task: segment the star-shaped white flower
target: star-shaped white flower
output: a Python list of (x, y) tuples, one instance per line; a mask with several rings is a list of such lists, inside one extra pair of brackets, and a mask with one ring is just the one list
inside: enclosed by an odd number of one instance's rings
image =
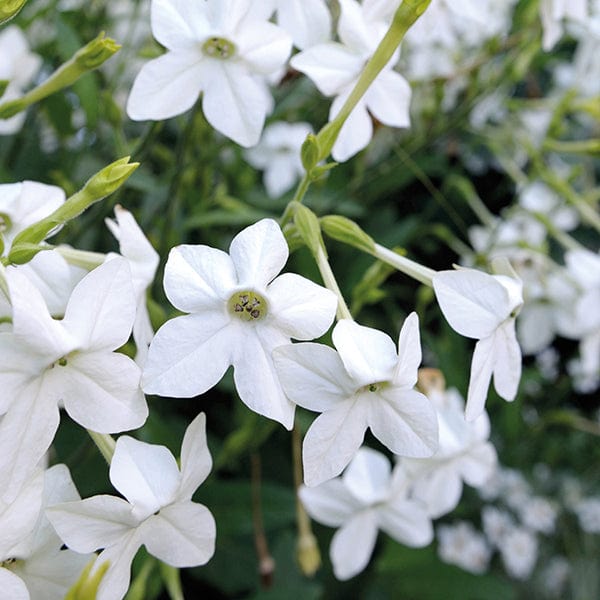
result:
[(124, 596), (129, 586), (131, 562), (141, 546), (145, 545), (149, 553), (165, 563), (178, 568), (204, 565), (212, 556), (215, 548), (216, 528), (214, 518), (205, 506), (191, 501), (192, 495), (209, 474), (213, 463), (206, 443), (205, 416), (202, 412), (187, 428), (182, 444), (180, 470), (174, 457), (166, 447), (145, 443), (124, 435), (118, 439), (110, 468), (110, 480), (124, 498), (107, 495), (101, 495), (74, 502), (57, 505), (47, 510), (48, 518), (66, 545), (77, 552), (85, 553), (104, 548), (96, 561), (94, 570), (108, 560), (110, 566), (102, 578), (96, 600), (118, 600)]
[(394, 453), (405, 456), (418, 457), (432, 456), (438, 446), (437, 416), (434, 409), (426, 396), (414, 390), (421, 353), (417, 315), (413, 312), (406, 320), (401, 330), (397, 350), (392, 339), (383, 332), (359, 325), (353, 321), (345, 319), (338, 322), (332, 336), (337, 352), (328, 346), (312, 343), (288, 345), (275, 350), (273, 355), (278, 374), (287, 396), (298, 405), (321, 413), (308, 430), (303, 445), (304, 480), (307, 486), (314, 486), (339, 474), (354, 456), (361, 445), (367, 428)]
[(473, 354), (466, 409), (466, 420), (475, 420), (483, 411), (492, 374), (494, 378), (494, 386), (499, 395), (507, 401), (513, 401), (516, 395), (521, 374), (521, 351), (516, 338), (515, 319), (523, 303), (522, 284), (518, 278), (505, 275), (492, 275), (472, 269), (440, 271), (433, 278), (433, 288), (443, 314), (451, 327), (461, 335), (478, 340)]
[(159, 262), (158, 255), (137, 223), (132, 213), (117, 205), (115, 209), (116, 220), (106, 219), (105, 223), (119, 243), (121, 255), (127, 259), (130, 266), (134, 291), (136, 298), (136, 316), (133, 328), (133, 337), (137, 348), (136, 361), (142, 365), (147, 355), (148, 348), (154, 333), (150, 320), (146, 300), (146, 294), (148, 287), (152, 284)]
[(307, 123), (298, 123), (276, 122), (267, 126), (258, 145), (245, 152), (245, 159), (256, 168), (264, 170), (263, 181), (268, 194), (271, 198), (277, 198), (290, 189), (304, 173), (300, 152), (302, 145), (308, 134), (312, 132), (312, 127)]
[(324, 0), (273, 0), (276, 6), (277, 23), (291, 35), (295, 46), (300, 49), (304, 49), (327, 40), (331, 34), (331, 16)]
[(299, 492), (301, 500), (310, 516), (324, 525), (339, 528), (333, 537), (330, 548), (330, 555), (336, 578), (346, 580), (358, 574), (367, 566), (374, 548), (379, 528), (398, 542), (413, 547), (421, 547), (431, 543), (433, 536), (432, 523), (420, 504), (407, 498), (407, 481), (401, 467), (397, 465), (392, 474), (389, 461), (381, 454), (364, 446), (359, 450), (342, 477), (325, 482), (315, 488), (301, 487)]
[(172, 319), (160, 328), (151, 344), (142, 379), (142, 387), (146, 393), (182, 397), (191, 397), (204, 393), (220, 380), (230, 365), (234, 366), (234, 381), (241, 400), (254, 411), (282, 423), (288, 430), (293, 426), (294, 405), (286, 398), (275, 371), (271, 355), (275, 347), (290, 343), (291, 338), (303, 340), (312, 339), (325, 333), (333, 321), (337, 303), (333, 293), (301, 276), (289, 273), (276, 277), (288, 259), (288, 247), (278, 223), (270, 219), (264, 219), (240, 232), (232, 241), (229, 255), (220, 250), (201, 245), (182, 245), (171, 250), (165, 269), (164, 287), (167, 297), (176, 308), (190, 314)]
[[(330, 109), (330, 121), (337, 115), (384, 34), (388, 25), (371, 1), (361, 5), (354, 0), (340, 0), (341, 13), (337, 31), (342, 42), (318, 44), (294, 56), (290, 63), (294, 68), (307, 75), (324, 95), (335, 97)], [(399, 55), (395, 54), (378, 76), (349, 116), (341, 130), (332, 151), (333, 158), (337, 161), (345, 161), (368, 145), (374, 132), (370, 113), (383, 124), (395, 127), (408, 127), (410, 123), (409, 109), (411, 94), (410, 86), (402, 76), (392, 69)]]
[(249, 147), (258, 142), (265, 118), (273, 105), (267, 82), (268, 76), (278, 71), (285, 63), (291, 51), (291, 38), (285, 31), (266, 20), (259, 6), (254, 8), (252, 0), (197, 0), (193, 2), (182, 2), (175, 0), (152, 0), (151, 17), (153, 36), (167, 49), (167, 53), (145, 65), (135, 80), (127, 105), (128, 116), (135, 120), (161, 120), (183, 113), (192, 107), (202, 92), (202, 108), (207, 121), (216, 129), (242, 146)]
[(74, 420), (88, 429), (101, 433), (112, 433), (141, 427), (149, 411), (140, 387), (140, 369), (129, 357), (114, 351), (128, 341), (135, 316), (135, 303), (129, 266), (124, 258), (115, 258), (87, 274), (74, 289), (62, 320), (53, 320), (39, 292), (18, 269), (6, 271), (13, 310), (13, 331), (0, 334), (0, 386), (3, 391), (0, 401), (0, 414), (6, 413), (0, 423), (0, 493), (10, 497), (28, 476), (51, 444), (59, 422), (59, 406), (63, 406)]

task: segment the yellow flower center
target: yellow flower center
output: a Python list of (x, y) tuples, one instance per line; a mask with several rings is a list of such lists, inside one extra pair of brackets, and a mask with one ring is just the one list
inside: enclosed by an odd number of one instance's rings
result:
[(255, 321), (259, 320), (265, 316), (267, 312), (267, 302), (261, 295), (253, 291), (243, 291), (235, 292), (228, 301), (228, 309), (230, 313), (244, 321)]
[(218, 37), (211, 37), (202, 44), (202, 50), (205, 55), (214, 58), (226, 60), (235, 55), (236, 51), (236, 46), (227, 39)]

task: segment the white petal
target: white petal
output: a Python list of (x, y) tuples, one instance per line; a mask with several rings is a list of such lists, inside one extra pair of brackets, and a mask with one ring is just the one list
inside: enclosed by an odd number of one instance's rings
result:
[(375, 544), (378, 532), (376, 516), (374, 510), (366, 510), (357, 514), (334, 534), (330, 548), (330, 555), (335, 575), (338, 580), (347, 580), (361, 572), (367, 565), (371, 557)]
[(290, 339), (275, 331), (271, 332), (248, 324), (250, 327), (240, 327), (240, 331), (244, 334), (235, 343), (235, 355), (233, 360), (235, 385), (241, 400), (253, 411), (279, 422), (290, 431), (293, 426), (295, 405), (286, 397), (276, 372), (271, 355), (274, 347), (287, 343)]
[(322, 414), (313, 422), (304, 439), (303, 448), (304, 480), (305, 484), (312, 487), (317, 485), (340, 474), (354, 456), (363, 441), (367, 423), (367, 404), (354, 400), (348, 400), (334, 409)]
[(69, 502), (55, 505), (46, 509), (46, 515), (60, 537), (69, 548), (81, 553), (89, 553), (101, 548), (113, 546), (128, 536), (131, 531), (138, 525), (138, 521), (132, 517), (131, 505), (123, 499), (108, 495), (100, 495), (75, 502)]
[(326, 332), (333, 322), (337, 306), (337, 298), (331, 291), (299, 275), (292, 273), (286, 273), (276, 278), (267, 288), (269, 300), (269, 314), (276, 322), (276, 326), (282, 330), (289, 337), (300, 340), (309, 340), (318, 337)]
[(498, 460), (496, 451), (493, 445), (488, 442), (484, 442), (477, 445), (467, 454), (461, 457), (457, 465), (465, 482), (474, 487), (479, 487), (484, 485), (489, 479), (497, 467)]
[(72, 419), (88, 429), (101, 433), (114, 433), (141, 427), (148, 416), (148, 408), (140, 386), (140, 369), (132, 359), (120, 353), (93, 352), (76, 354), (68, 359), (68, 365), (64, 367), (56, 366), (48, 376), (48, 385), (52, 385), (53, 394), (64, 402), (65, 409)]
[(347, 371), (358, 387), (371, 383), (386, 381), (391, 379), (398, 360), (395, 344), (390, 337), (381, 331), (359, 325), (350, 319), (343, 319), (338, 322), (333, 331), (332, 338)]
[(216, 530), (215, 520), (210, 512), (205, 506), (189, 502), (182, 502), (165, 507), (158, 514), (151, 517), (144, 523), (141, 532), (141, 538), (149, 553), (170, 565), (176, 567), (191, 567), (205, 564), (213, 556), (215, 548)]
[(131, 271), (127, 260), (116, 257), (93, 270), (80, 281), (73, 291), (66, 309), (63, 324), (65, 330), (78, 340), (80, 347), (88, 348), (114, 350), (124, 344), (130, 338), (136, 311), (136, 302), (133, 288)]
[[(368, 112), (363, 98), (352, 111), (344, 123), (332, 150), (332, 157), (339, 162), (344, 162), (366, 147), (372, 139), (373, 131), (373, 126), (371, 117)], [(332, 104), (329, 117), (331, 121), (337, 114), (341, 108), (347, 96), (345, 95), (336, 98)]]
[(249, 147), (256, 145), (260, 138), (266, 116), (272, 106), (272, 99), (265, 83), (256, 76), (251, 75), (242, 64), (215, 59), (207, 61), (203, 75), (204, 81), (204, 92), (202, 102), (203, 112), (208, 122), (220, 132), (242, 146)]
[(463, 487), (461, 478), (454, 465), (450, 464), (445, 465), (442, 464), (433, 466), (432, 471), (417, 479), (414, 484), (412, 496), (422, 502), (426, 509), (428, 515), (432, 518), (437, 518), (452, 511), (459, 503), (462, 493)]
[(410, 127), (410, 119), (411, 88), (407, 81), (398, 73), (390, 69), (386, 69), (380, 73), (372, 85), (367, 91), (365, 98), (366, 105), (370, 113), (383, 124), (394, 127)]
[(134, 81), (127, 103), (127, 115), (134, 120), (164, 120), (183, 113), (190, 109), (198, 99), (202, 86), (206, 77), (206, 63), (198, 49), (169, 52), (145, 64)]
[(264, 75), (269, 75), (284, 66), (291, 52), (292, 41), (288, 33), (272, 23), (267, 22), (253, 21), (249, 26), (240, 30), (235, 40), (238, 45), (238, 51), (243, 60), (250, 68), (252, 72)]
[(141, 542), (138, 530), (133, 530), (128, 533), (120, 540), (116, 544), (106, 548), (97, 558), (91, 575), (105, 562), (109, 562), (109, 568), (101, 579), (96, 598), (96, 600), (114, 600), (123, 598), (128, 590), (131, 576), (131, 564), (137, 552), (141, 545)]
[(198, 43), (204, 38), (209, 36), (211, 32), (210, 25), (207, 19), (207, 7), (205, 2), (173, 2), (173, 0), (152, 0), (151, 7), (151, 16), (152, 32), (157, 41), (167, 48), (172, 50), (186, 48)]
[(309, 515), (318, 522), (331, 527), (339, 527), (363, 506), (350, 492), (339, 477), (325, 482), (315, 487), (300, 486), (298, 494)]
[(397, 365), (394, 371), (393, 380), (394, 386), (412, 388), (416, 384), (418, 375), (418, 368), (421, 362), (422, 356), (421, 351), (418, 316), (413, 311), (404, 322), (399, 335), (398, 348), (398, 360)]
[(431, 456), (438, 448), (438, 430), (437, 417), (434, 409), (427, 397), (420, 393), (413, 390), (400, 390), (393, 388), (388, 388), (380, 393), (381, 398), (374, 397), (369, 404), (368, 424), (376, 438), (397, 455), (420, 458)]
[(367, 447), (361, 447), (352, 460), (343, 475), (342, 480), (351, 493), (365, 506), (383, 501), (389, 492), (391, 469), (389, 460), (382, 454)]
[(180, 461), (181, 463), (181, 483), (177, 495), (178, 499), (183, 500), (187, 500), (191, 499), (192, 495), (209, 474), (212, 467), (212, 459), (207, 445), (206, 432), (206, 417), (204, 413), (200, 413), (187, 427), (182, 444)]
[(467, 421), (473, 421), (482, 414), (487, 396), (489, 386), (494, 366), (495, 359), (495, 336), (492, 335), (477, 342), (473, 353), (465, 414)]
[(377, 39), (379, 31), (374, 32), (373, 27), (374, 23), (367, 23), (364, 16), (362, 6), (354, 0), (340, 0), (340, 4), (341, 12), (338, 24), (338, 35), (342, 42), (356, 52), (364, 56), (368, 56), (373, 48), (377, 45)]
[(319, 412), (330, 410), (353, 395), (354, 387), (337, 352), (325, 345), (313, 343), (281, 345), (273, 351), (273, 358), (276, 370), (286, 395), (295, 403), (307, 409)]
[(279, 4), (277, 15), (278, 24), (292, 35), (296, 47), (303, 49), (325, 41), (331, 36), (331, 16), (324, 0), (288, 0)]
[(0, 566), (0, 588), (4, 597), (8, 600), (30, 600), (30, 595), (22, 579), (7, 569)]
[(237, 283), (235, 270), (231, 258), (223, 251), (200, 245), (180, 245), (171, 250), (165, 267), (164, 286), (166, 294), (170, 302), (177, 308), (187, 313), (200, 312), (207, 310), (225, 310), (226, 303), (232, 290)]
[(181, 476), (175, 459), (169, 450), (164, 446), (150, 444), (136, 440), (128, 436), (122, 436), (117, 439), (114, 455), (110, 467), (110, 479), (113, 486), (134, 506), (134, 514), (141, 518), (145, 518), (173, 501), (179, 487)]
[(210, 319), (203, 315), (188, 315), (167, 321), (158, 331), (150, 346), (142, 378), (142, 386), (145, 393), (179, 397), (192, 397), (203, 393), (212, 387), (220, 380), (231, 363), (233, 347), (236, 341), (235, 328), (230, 325), (229, 318), (222, 318), (219, 322), (217, 314)]
[(457, 271), (446, 271), (438, 272), (433, 278), (433, 285), (437, 300), (446, 319), (453, 329), (463, 336), (479, 339), (486, 337), (492, 333), (496, 328), (509, 314), (508, 306), (509, 302), (508, 291), (494, 277), (485, 273), (470, 269), (464, 269)]
[(29, 383), (32, 377), (36, 376), (45, 366), (44, 356), (36, 356), (27, 345), (23, 343), (10, 332), (2, 332), (0, 336), (0, 378), (0, 388), (3, 392), (0, 396), (0, 415), (6, 412), (20, 393)]
[(289, 252), (288, 247), (280, 227), (273, 219), (263, 219), (248, 227), (235, 236), (230, 245), (230, 254), (236, 270), (239, 287), (248, 286), (262, 288), (272, 281), (283, 268), (288, 258)]
[(420, 547), (428, 545), (433, 539), (433, 529), (431, 521), (425, 512), (418, 503), (403, 499), (398, 501), (388, 503), (379, 510), (377, 515), (379, 527), (397, 541), (411, 547)]
[(522, 358), (520, 348), (516, 338), (514, 319), (509, 319), (498, 328), (494, 334), (495, 356), (495, 360), (493, 369), (494, 377), (494, 386), (499, 395), (507, 401), (512, 401), (516, 396), (521, 375)]

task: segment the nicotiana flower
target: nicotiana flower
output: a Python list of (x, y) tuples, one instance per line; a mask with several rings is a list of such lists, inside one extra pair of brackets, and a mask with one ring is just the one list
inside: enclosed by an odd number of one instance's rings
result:
[[(0, 102), (3, 102), (16, 99), (22, 96), (25, 87), (28, 86), (40, 67), (42, 60), (38, 55), (31, 52), (27, 41), (22, 31), (16, 25), (11, 25), (0, 31), (0, 80), (9, 82), (8, 86), (0, 98)], [(0, 135), (7, 135), (19, 132), (25, 120), (25, 113), (23, 112), (8, 119), (0, 119)]]
[[(307, 75), (325, 96), (335, 96), (329, 115), (331, 121), (337, 115), (357, 81), (365, 65), (374, 52), (387, 28), (387, 23), (381, 16), (373, 2), (364, 2), (362, 6), (354, 0), (340, 0), (341, 12), (338, 28), (341, 43), (335, 42), (315, 45), (293, 57), (290, 63), (293, 67)], [(395, 127), (408, 127), (410, 123), (409, 107), (411, 94), (410, 86), (402, 76), (392, 69), (399, 55), (395, 54), (378, 76), (349, 116), (341, 130), (332, 151), (333, 158), (338, 161), (346, 160), (367, 146), (372, 137), (373, 127), (370, 113), (383, 124)]]
[(29, 226), (46, 217), (59, 207), (65, 200), (65, 193), (61, 188), (32, 181), (24, 181), (19, 183), (5, 184), (0, 184), (0, 233), (4, 242), (4, 254), (7, 254), (16, 235)]
[(331, 527), (339, 527), (331, 542), (330, 555), (336, 578), (346, 580), (358, 574), (367, 566), (374, 548), (379, 528), (400, 543), (413, 547), (421, 547), (431, 543), (433, 536), (431, 521), (419, 503), (407, 497), (407, 483), (405, 474), (399, 465), (391, 473), (390, 462), (380, 453), (365, 447), (359, 450), (342, 477), (330, 480), (312, 488), (302, 486), (299, 491), (300, 498), (310, 516), (319, 522)]
[(508, 530), (500, 541), (499, 548), (504, 566), (508, 574), (515, 579), (526, 580), (531, 574), (535, 566), (538, 555), (538, 543), (537, 538), (534, 533), (521, 526)]
[(472, 269), (437, 272), (433, 278), (433, 287), (442, 312), (451, 327), (461, 335), (478, 340), (473, 354), (465, 417), (470, 421), (478, 417), (483, 411), (490, 381), (493, 373), (495, 389), (502, 398), (510, 402), (515, 398), (521, 374), (521, 353), (515, 334), (515, 318), (523, 303), (521, 282), (517, 278), (504, 275), (492, 275)]
[(451, 525), (442, 525), (437, 528), (436, 532), (438, 540), (438, 555), (444, 562), (456, 565), (463, 569), (476, 574), (481, 574), (487, 571), (491, 557), (492, 551), (484, 536), (476, 530), (470, 522), (462, 521)]
[(304, 170), (301, 160), (300, 153), (301, 147), (308, 134), (312, 132), (312, 127), (307, 123), (298, 123), (276, 122), (267, 126), (258, 145), (246, 151), (244, 155), (247, 161), (254, 167), (264, 171), (263, 181), (268, 194), (271, 198), (277, 198), (290, 189), (303, 174)]
[(167, 447), (145, 443), (126, 436), (119, 437), (110, 468), (110, 480), (124, 498), (107, 495), (99, 495), (76, 502), (58, 504), (47, 511), (48, 518), (66, 545), (77, 552), (86, 553), (103, 548), (94, 565), (94, 570), (108, 560), (109, 566), (100, 583), (96, 600), (117, 600), (123, 598), (129, 586), (131, 562), (140, 547), (144, 545), (150, 554), (169, 565), (180, 568), (203, 565), (212, 557), (215, 548), (216, 528), (214, 518), (205, 506), (191, 501), (192, 495), (209, 474), (213, 463), (206, 442), (205, 417), (203, 412), (190, 423), (185, 433), (181, 450), (181, 470)]
[(106, 219), (105, 223), (119, 243), (121, 255), (127, 259), (131, 270), (133, 287), (137, 305), (136, 316), (133, 327), (133, 337), (137, 348), (136, 361), (142, 365), (147, 355), (148, 348), (154, 333), (150, 320), (146, 300), (146, 294), (148, 287), (152, 284), (159, 262), (159, 257), (130, 212), (117, 205), (115, 209), (116, 220)]
[(63, 406), (74, 420), (88, 429), (102, 433), (111, 433), (136, 428), (143, 424), (149, 412), (140, 385), (140, 369), (129, 357), (113, 351), (128, 341), (135, 316), (135, 304), (129, 266), (124, 258), (115, 258), (87, 274), (74, 289), (62, 320), (53, 320), (39, 292), (18, 269), (6, 271), (13, 310), (13, 331), (0, 334), (0, 387), (4, 390), (0, 402), (0, 414), (6, 413), (0, 423), (0, 494), (14, 495), (22, 481), (26, 479), (51, 443), (59, 423), (59, 406)]
[(275, 347), (290, 343), (291, 338), (302, 340), (312, 339), (326, 332), (333, 320), (337, 304), (334, 293), (298, 275), (289, 273), (276, 277), (288, 259), (288, 247), (278, 224), (270, 219), (264, 219), (240, 232), (232, 241), (229, 254), (207, 246), (182, 245), (171, 249), (165, 269), (164, 286), (167, 297), (176, 308), (190, 314), (172, 319), (160, 328), (151, 344), (142, 380), (145, 393), (183, 397), (192, 397), (205, 392), (217, 383), (231, 364), (234, 368), (234, 381), (241, 400), (253, 411), (278, 421), (291, 430), (293, 423), (295, 405), (286, 398), (276, 373), (271, 355)]
[(4, 559), (4, 568), (0, 568), (0, 596), (16, 600), (62, 600), (68, 591), (78, 578), (85, 565), (91, 558), (90, 554), (82, 555), (63, 548), (63, 543), (57, 535), (45, 515), (45, 509), (58, 503), (81, 500), (72, 481), (68, 468), (64, 465), (55, 465), (42, 474), (43, 486), (43, 496), (40, 500), (32, 531), (27, 535), (22, 537), (17, 547), (13, 548), (8, 560), (0, 555), (0, 563)]
[(267, 83), (267, 77), (281, 68), (288, 58), (291, 50), (291, 39), (287, 33), (272, 23), (267, 22), (263, 8), (249, 0), (198, 0), (194, 2), (183, 2), (176, 0), (152, 0), (151, 17), (153, 35), (167, 50), (166, 54), (146, 64), (136, 78), (127, 105), (128, 115), (135, 120), (161, 120), (183, 113), (193, 106), (202, 92), (202, 108), (207, 121), (216, 129), (242, 146), (253, 146), (258, 142), (267, 113), (271, 110), (272, 100)]
[(431, 456), (438, 447), (438, 433), (436, 413), (427, 397), (413, 389), (417, 379), (417, 369), (421, 359), (421, 353), (417, 315), (413, 312), (406, 320), (400, 332), (397, 351), (392, 339), (383, 332), (359, 325), (348, 319), (340, 320), (333, 331), (333, 342), (337, 350), (321, 344), (311, 343), (288, 345), (276, 349), (273, 355), (278, 374), (287, 396), (295, 403), (305, 408), (322, 413), (313, 423), (306, 434), (303, 445), (304, 482), (311, 487), (338, 475), (351, 460), (361, 445), (367, 428), (394, 453), (404, 456), (419, 457)]

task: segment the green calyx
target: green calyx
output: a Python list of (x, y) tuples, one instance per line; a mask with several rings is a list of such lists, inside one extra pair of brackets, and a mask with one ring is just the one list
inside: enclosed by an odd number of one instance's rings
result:
[(262, 319), (267, 313), (267, 302), (261, 295), (253, 291), (244, 291), (235, 292), (228, 301), (228, 311), (234, 316), (246, 322), (256, 321)]
[(216, 37), (211, 37), (202, 44), (202, 52), (209, 57), (225, 60), (230, 58), (236, 54), (236, 45), (224, 38)]

